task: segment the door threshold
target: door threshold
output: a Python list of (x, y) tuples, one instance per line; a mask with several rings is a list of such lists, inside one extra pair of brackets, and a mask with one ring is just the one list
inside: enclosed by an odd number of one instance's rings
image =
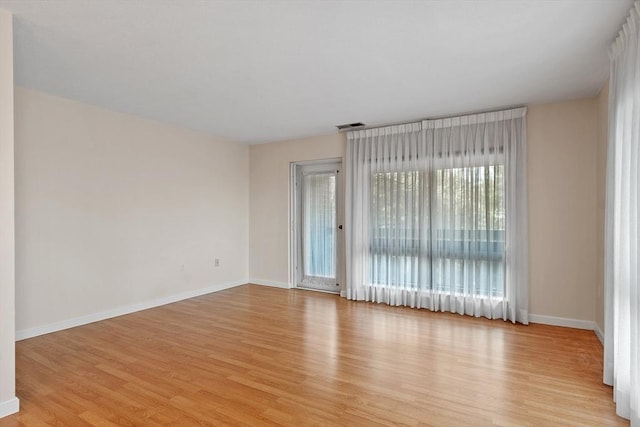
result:
[(298, 286), (297, 286), (293, 289), (296, 289), (306, 291), (311, 291), (323, 293), (336, 295), (340, 295), (340, 291), (334, 291), (324, 290), (306, 287)]

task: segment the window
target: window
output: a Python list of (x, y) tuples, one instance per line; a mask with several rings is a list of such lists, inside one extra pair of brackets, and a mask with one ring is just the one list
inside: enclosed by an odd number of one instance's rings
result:
[(487, 317), (528, 323), (528, 222), (526, 171), (526, 108), (513, 109), (354, 131), (347, 134), (346, 229), (346, 284), (342, 295), (348, 298)]
[(370, 272), (371, 284), (403, 287), (478, 296), (502, 297), (504, 293), (503, 275), (505, 242), (504, 165), (468, 167), (437, 169), (431, 173), (420, 171), (380, 172), (372, 174), (370, 221), (372, 225), (370, 247)]

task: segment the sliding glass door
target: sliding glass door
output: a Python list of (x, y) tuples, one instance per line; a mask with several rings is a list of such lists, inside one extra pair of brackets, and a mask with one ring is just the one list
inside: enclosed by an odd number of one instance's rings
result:
[(295, 165), (296, 211), (296, 226), (294, 231), (296, 235), (295, 274), (297, 287), (334, 292), (340, 292), (340, 283), (339, 253), (341, 249), (341, 232), (342, 226), (339, 222), (338, 207), (339, 200), (340, 162), (327, 163), (299, 165)]

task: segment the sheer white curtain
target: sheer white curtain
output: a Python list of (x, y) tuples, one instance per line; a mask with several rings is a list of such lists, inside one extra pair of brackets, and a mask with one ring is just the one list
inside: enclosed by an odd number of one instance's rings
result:
[(342, 295), (350, 299), (364, 300), (495, 318), (528, 323), (527, 248), (525, 117), (526, 108), (352, 132), (348, 136), (347, 154), (346, 221), (347, 283)]
[(303, 175), (303, 254), (304, 272), (307, 276), (336, 278), (335, 263), (335, 232), (336, 228), (335, 205), (336, 184), (335, 175), (331, 173), (308, 173)]
[(638, 312), (640, 308), (640, 261), (638, 224), (640, 216), (640, 115), (640, 2), (637, 2), (611, 50), (611, 65), (609, 111), (609, 134), (608, 139), (605, 262), (605, 343), (604, 382), (613, 386), (617, 414), (631, 420), (631, 426), (640, 426), (640, 318)]

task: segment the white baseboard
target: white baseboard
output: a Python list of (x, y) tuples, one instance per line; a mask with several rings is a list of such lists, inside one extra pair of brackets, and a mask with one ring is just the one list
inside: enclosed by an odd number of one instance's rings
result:
[(41, 335), (83, 325), (143, 310), (168, 304), (195, 297), (246, 284), (248, 280), (242, 280), (214, 285), (207, 287), (184, 292), (139, 303), (88, 315), (74, 318), (26, 329), (16, 331), (16, 341), (34, 337)]
[(282, 288), (287, 289), (291, 288), (290, 287), (288, 283), (255, 278), (254, 279), (250, 279), (249, 283), (254, 284), (266, 286)]
[(596, 335), (600, 341), (603, 346), (604, 346), (604, 334), (602, 330), (599, 325), (595, 322), (594, 323), (594, 331)]
[(591, 330), (595, 330), (595, 323), (592, 321), (575, 319), (543, 315), (529, 314), (529, 322), (549, 325), (566, 327), (580, 329)]
[(0, 402), (0, 418), (19, 412), (19, 400), (17, 397), (13, 397), (13, 398), (6, 401)]

